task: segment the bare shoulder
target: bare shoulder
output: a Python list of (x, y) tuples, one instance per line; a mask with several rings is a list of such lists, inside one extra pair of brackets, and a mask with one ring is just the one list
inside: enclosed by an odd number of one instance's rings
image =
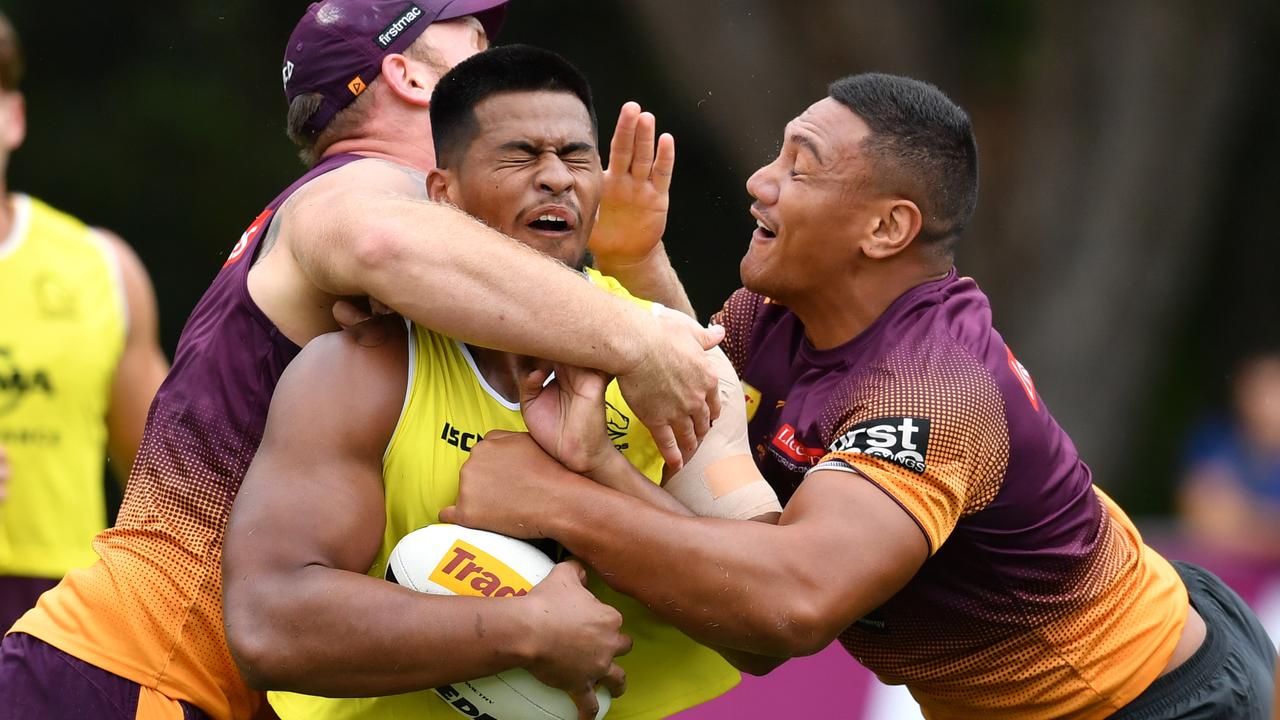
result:
[(425, 173), (411, 167), (380, 158), (362, 158), (312, 179), (294, 193), (280, 210), (284, 214), (289, 206), (322, 207), (336, 196), (345, 198), (351, 196), (393, 194), (426, 200)]
[(285, 371), (273, 397), (270, 424), (282, 424), (294, 427), (305, 426), (318, 437), (339, 434), (359, 442), (367, 441), (379, 453), (394, 430), (403, 401), (408, 374), (408, 334), (403, 321), (396, 316), (375, 321), (386, 324), (380, 342), (373, 343), (349, 331), (340, 331), (322, 334), (309, 342)]

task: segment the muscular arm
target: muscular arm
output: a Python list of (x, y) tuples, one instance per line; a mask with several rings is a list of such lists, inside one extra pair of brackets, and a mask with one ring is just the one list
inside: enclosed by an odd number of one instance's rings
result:
[(131, 248), (118, 237), (106, 231), (97, 230), (108, 243), (118, 260), (127, 310), (125, 344), (118, 363), (112, 385), (110, 404), (107, 416), (109, 461), (115, 475), (122, 485), (127, 480), (140, 442), (151, 401), (168, 372), (168, 361), (159, 343), (157, 304), (153, 287), (144, 267)]
[[(228, 529), (224, 557), (225, 624), (229, 646), (244, 677), (252, 686), (335, 696), (366, 696), (398, 693), (483, 676), (516, 666), (532, 667), (548, 652), (572, 653), (568, 646), (549, 648), (548, 634), (573, 635), (573, 622), (594, 625), (595, 616), (586, 618), (580, 595), (594, 601), (580, 585), (576, 596), (554, 586), (572, 581), (570, 565), (563, 565), (526, 597), (500, 600), (425, 595), (365, 574), (375, 558), (385, 526), (380, 460), (399, 415), (407, 367), (403, 330), (378, 348), (362, 348), (344, 334), (324, 335), (306, 347), (283, 376), (274, 396), (263, 441), (238, 495)], [(583, 643), (597, 628), (574, 636)], [(609, 668), (614, 646), (597, 678)]]
[(841, 630), (891, 597), (912, 577), (927, 557), (927, 541), (913, 519), (890, 497), (858, 474), (827, 470), (810, 474), (786, 507), (777, 526), (754, 522), (679, 517), (611, 490), (549, 462), (527, 470), (505, 486), (506, 506), (497, 508), (486, 496), (501, 490), (487, 478), (469, 478), (465, 466), (458, 506), (441, 514), (450, 521), (511, 533), (555, 538), (595, 568), (617, 590), (636, 597), (668, 621), (701, 642), (776, 657), (810, 654), (828, 645)]
[[(302, 323), (304, 336), (332, 327), (327, 308), (334, 296), (370, 295), (418, 323), (469, 343), (595, 368), (614, 374), (643, 421), (653, 429), (666, 459), (678, 465), (693, 451), (718, 410), (714, 403), (713, 377), (700, 352), (719, 340), (719, 334), (658, 319), (633, 304), (596, 289), (568, 268), (498, 233), (450, 206), (421, 199), (421, 182), (389, 162), (362, 159), (311, 181), (282, 207), (279, 214), (279, 242), (289, 253), (272, 252), (250, 275), (250, 291), (269, 316), (287, 330), (289, 316), (310, 313), (311, 324)], [(300, 312), (298, 297), (313, 299)], [(313, 314), (316, 304), (324, 304), (325, 313)], [(317, 331), (314, 322), (328, 323)]]

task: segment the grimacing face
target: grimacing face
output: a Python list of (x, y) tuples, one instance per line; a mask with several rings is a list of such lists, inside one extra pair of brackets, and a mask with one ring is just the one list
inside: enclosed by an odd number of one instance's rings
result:
[(589, 113), (579, 98), (568, 91), (503, 92), (487, 98), (474, 107), (478, 130), (459, 162), (447, 169), (432, 171), (446, 178), (444, 194), (454, 205), (504, 233), (579, 270), (582, 266), (601, 195), (602, 168)]
[(840, 272), (859, 255), (857, 243), (867, 224), (867, 202), (873, 195), (868, 175), (870, 164), (859, 146), (871, 131), (864, 121), (842, 104), (829, 97), (812, 105), (787, 125), (778, 157), (749, 177), (746, 188), (754, 200), (749, 211), (758, 223), (747, 252), (739, 266), (744, 287), (787, 304), (788, 300), (811, 292), (834, 272)]

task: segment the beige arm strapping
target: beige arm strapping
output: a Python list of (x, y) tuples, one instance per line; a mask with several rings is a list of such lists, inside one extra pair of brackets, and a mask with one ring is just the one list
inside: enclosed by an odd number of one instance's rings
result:
[(691, 459), (663, 485), (666, 490), (698, 516), (743, 520), (782, 510), (776, 494), (759, 472), (752, 460), (748, 439), (744, 392), (732, 364), (718, 347), (706, 352), (719, 377), (721, 413)]

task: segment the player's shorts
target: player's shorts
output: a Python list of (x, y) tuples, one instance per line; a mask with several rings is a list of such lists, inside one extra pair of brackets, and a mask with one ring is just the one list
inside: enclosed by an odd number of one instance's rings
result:
[(0, 647), (0, 720), (66, 720), (90, 718), (97, 720), (209, 720), (209, 716), (193, 706), (167, 697), (154, 690), (108, 672), (65, 653), (32, 636), (22, 633), (6, 635)]
[(1275, 694), (1276, 652), (1273, 643), (1254, 614), (1238, 595), (1213, 574), (1192, 564), (1174, 561), (1174, 565), (1187, 588), (1191, 604), (1205, 621), (1206, 635), (1201, 647), (1179, 667), (1159, 678), (1140, 695), (1114, 715), (1113, 720), (1165, 720), (1184, 719), (1207, 720), (1273, 720), (1272, 710)]
[(26, 611), (34, 607), (40, 595), (58, 584), (57, 579), (10, 576), (0, 576), (0, 633), (7, 631)]

